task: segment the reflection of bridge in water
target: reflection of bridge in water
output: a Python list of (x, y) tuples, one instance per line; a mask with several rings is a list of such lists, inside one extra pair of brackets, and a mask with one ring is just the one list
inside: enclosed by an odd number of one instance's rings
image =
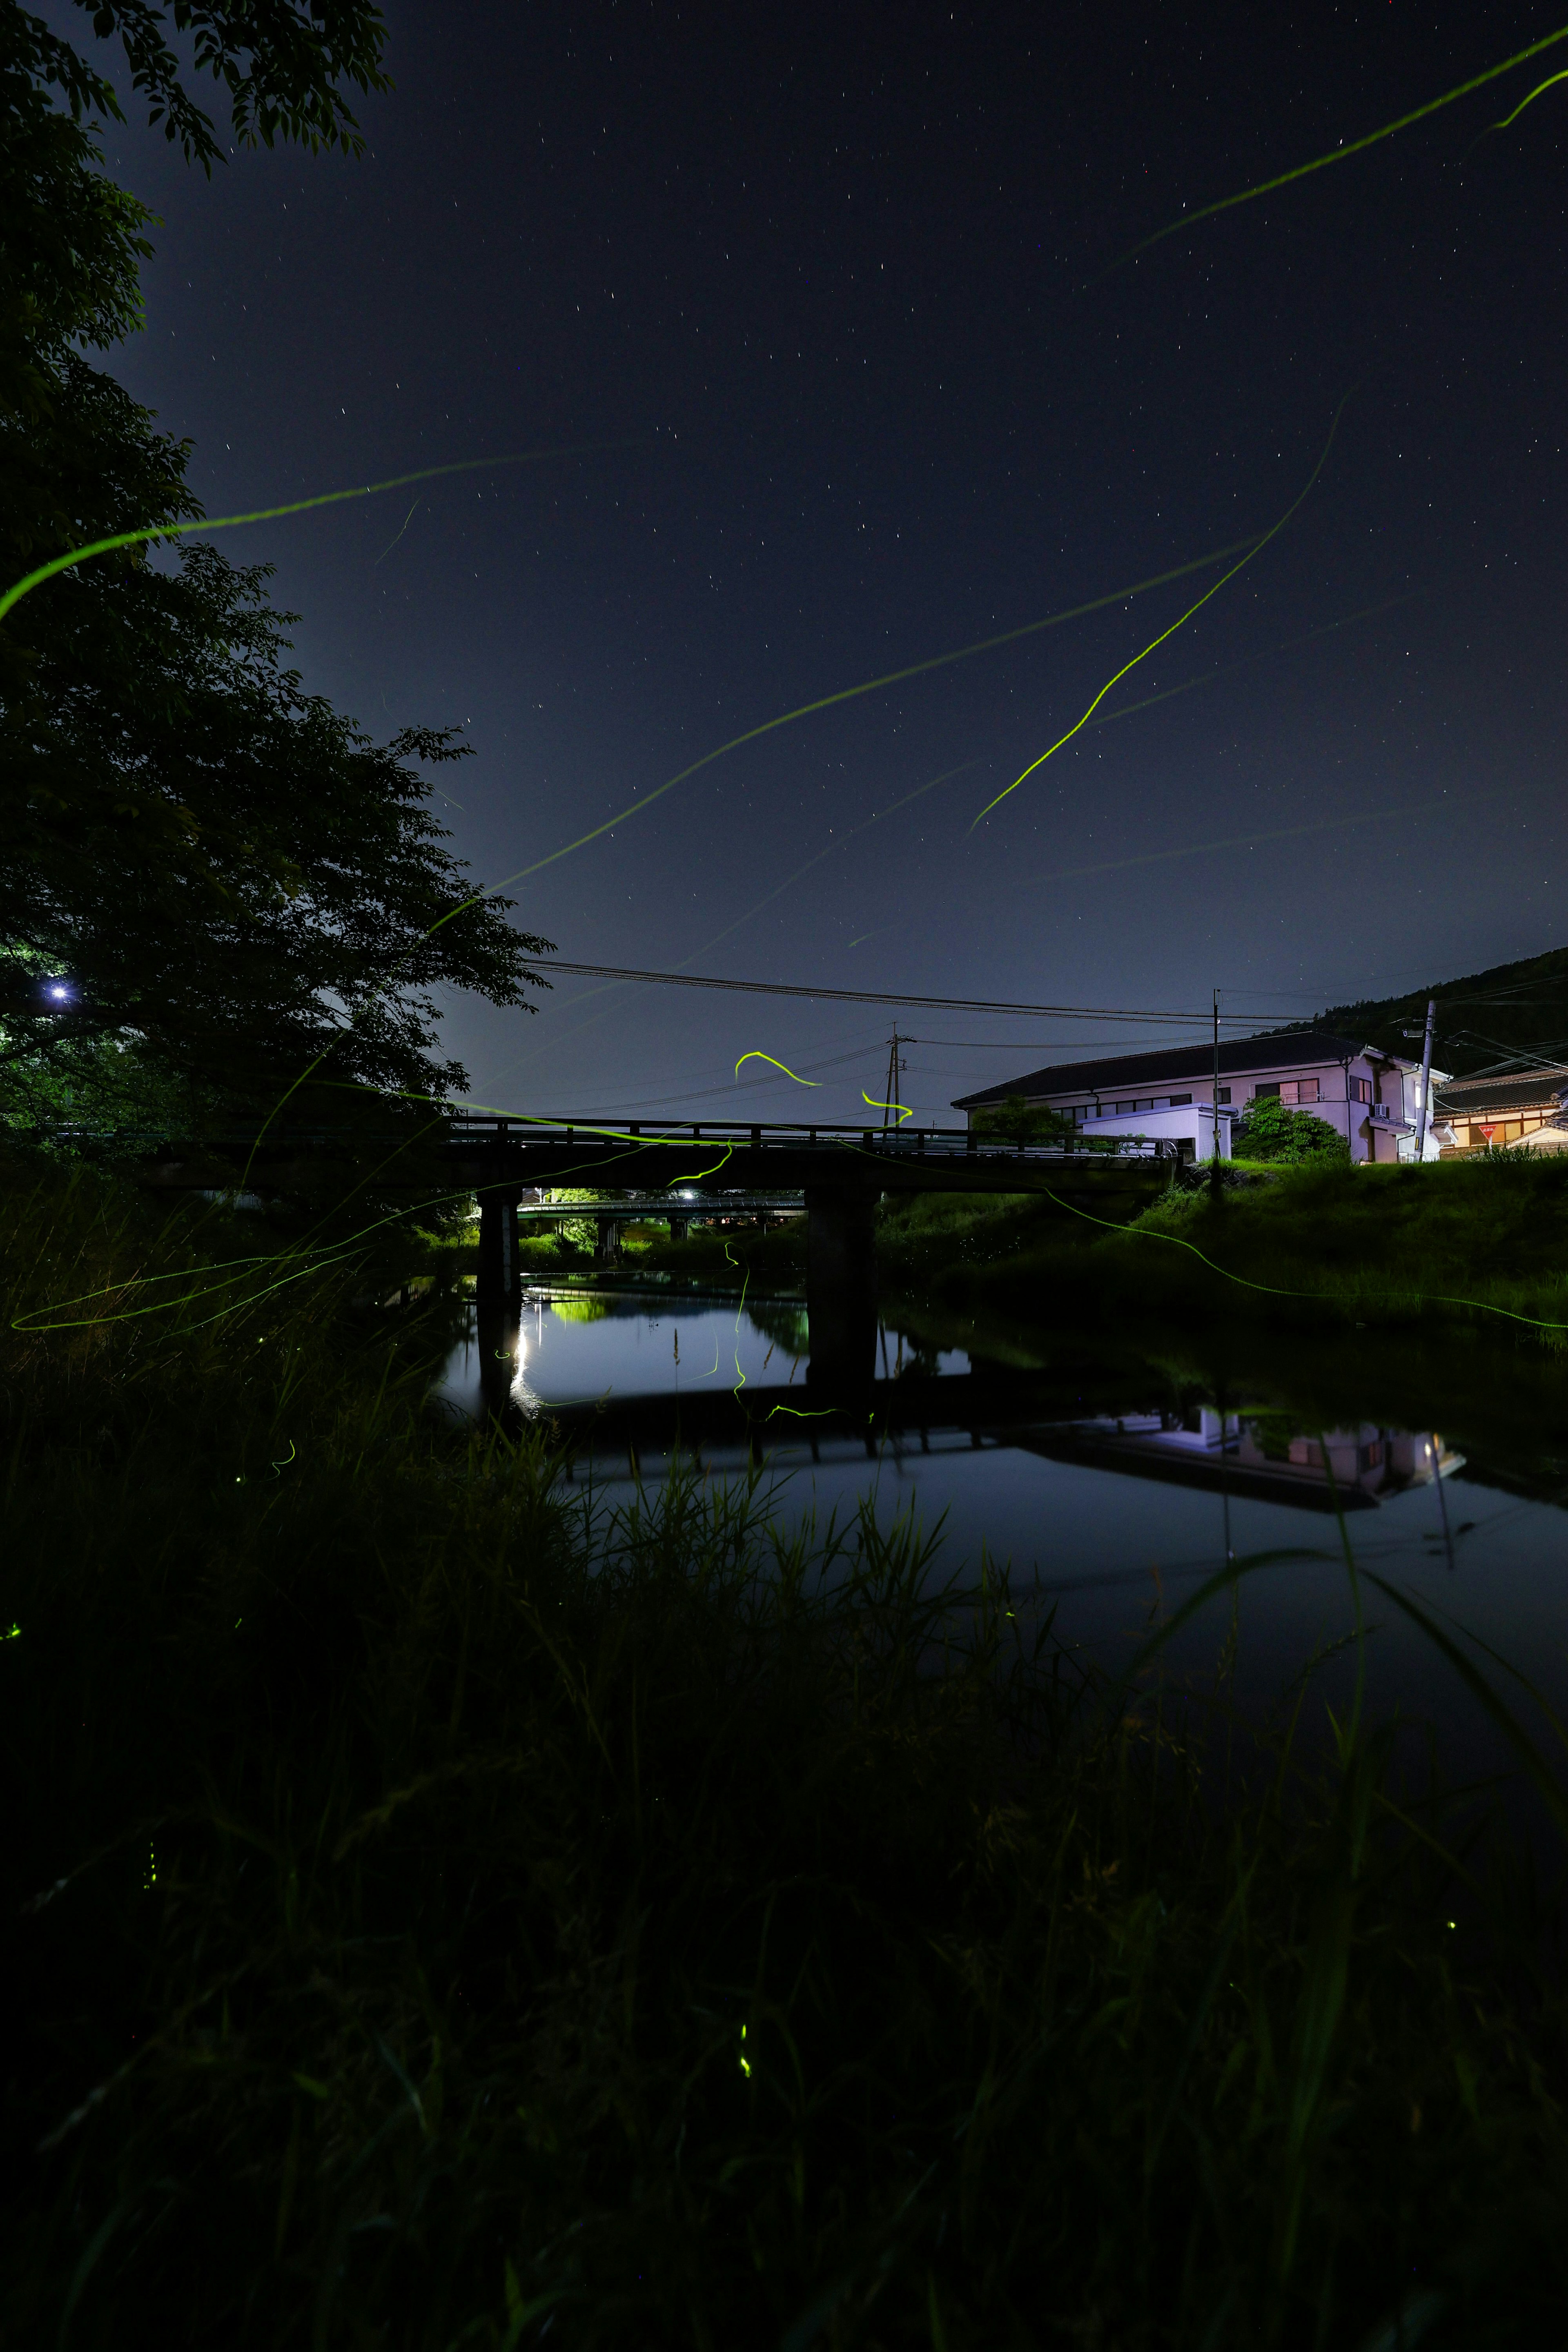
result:
[[(574, 1438), (620, 1454), (742, 1445), (754, 1457), (793, 1435), (812, 1436), (799, 1423), (820, 1422), (863, 1443), (869, 1454), (889, 1436), (962, 1433), (974, 1447), (993, 1443), (1068, 1464), (1326, 1514), (1365, 1511), (1462, 1470), (1466, 1460), (1438, 1434), (1370, 1425), (1286, 1438), (1266, 1447), (1258, 1428), (1276, 1416), (1200, 1409), (1215, 1433), (1189, 1429), (1159, 1413), (1061, 1420), (1061, 1381), (1009, 1369), (981, 1366), (967, 1373), (910, 1372), (868, 1381), (854, 1401), (856, 1409), (802, 1412), (803, 1391), (793, 1382), (609, 1394), (562, 1403), (529, 1398), (530, 1408)], [(672, 1293), (659, 1295), (662, 1306), (710, 1303)]]
[(466, 1117), (453, 1123), (447, 1160), (479, 1201), (480, 1237), (478, 1293), (480, 1351), (499, 1405), (500, 1363), (521, 1312), (520, 1207), (524, 1190), (569, 1187), (631, 1192), (634, 1204), (598, 1202), (542, 1207), (532, 1213), (603, 1216), (608, 1224), (647, 1217), (656, 1198), (665, 1216), (734, 1213), (756, 1217), (804, 1210), (808, 1232), (807, 1308), (811, 1333), (810, 1385), (858, 1404), (872, 1389), (877, 1328), (875, 1213), (883, 1196), (934, 1192), (1040, 1194), (1120, 1222), (1136, 1213), (1169, 1177), (1175, 1146), (1152, 1142), (1110, 1155), (1081, 1143), (1017, 1146), (965, 1129), (786, 1125), (658, 1127), (559, 1124)]
[[(500, 1368), (521, 1312), (521, 1223), (584, 1216), (599, 1221), (602, 1255), (612, 1255), (615, 1228), (658, 1213), (680, 1234), (695, 1218), (737, 1217), (754, 1223), (804, 1214), (808, 1231), (807, 1304), (811, 1332), (810, 1384), (861, 1404), (873, 1381), (877, 1328), (875, 1213), (882, 1197), (928, 1192), (1048, 1195), (1063, 1206), (1123, 1223), (1147, 1204), (1170, 1176), (1178, 1150), (1171, 1139), (1121, 1139), (1111, 1151), (1081, 1138), (1049, 1146), (1018, 1145), (969, 1129), (769, 1124), (656, 1126), (459, 1116), (450, 1118), (413, 1163), (405, 1158), (407, 1138), (388, 1137), (385, 1160), (345, 1178), (353, 1190), (427, 1189), (436, 1169), (479, 1200), (480, 1224), (477, 1306), (488, 1392), (504, 1406)], [(191, 1144), (147, 1136), (138, 1180), (157, 1189), (269, 1192), (318, 1188), (345, 1145), (374, 1146), (376, 1139), (272, 1129), (256, 1142)], [(567, 1188), (598, 1192), (612, 1198), (522, 1207), (522, 1194)], [(419, 1163), (420, 1177), (398, 1173)]]

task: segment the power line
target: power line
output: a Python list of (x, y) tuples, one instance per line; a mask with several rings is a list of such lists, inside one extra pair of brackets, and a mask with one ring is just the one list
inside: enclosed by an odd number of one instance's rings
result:
[[(1100, 1008), (837, 989), (811, 985), (742, 981), (676, 972), (552, 961), (537, 970), (541, 977), (560, 973), (631, 983), (659, 984), (816, 1000), (993, 1013), (1033, 1018), (1061, 1017), (1161, 1024), (1186, 1026), (1208, 1023), (1213, 1015), (1122, 1008)], [(1243, 1024), (1248, 1016), (1221, 1014), (1222, 1021)]]

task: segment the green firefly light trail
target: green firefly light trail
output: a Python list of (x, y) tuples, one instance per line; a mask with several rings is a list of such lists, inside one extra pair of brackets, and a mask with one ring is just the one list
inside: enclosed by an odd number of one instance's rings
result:
[(578, 445), (500, 457), (458, 461), (422, 469), (375, 483), (353, 487), (240, 514), (162, 523), (117, 533), (83, 545), (50, 561), (18, 581), (0, 597), (0, 621), (34, 588), (95, 556), (135, 545), (255, 523), (373, 496), (416, 483), (473, 471), (543, 463), (548, 460), (637, 446), (628, 441)]
[[(1447, 92), (1384, 126), (1295, 168), (1180, 217), (1149, 236), (1122, 257), (1124, 265), (1168, 237), (1204, 220), (1249, 202), (1343, 161), (1454, 103), (1568, 37), (1566, 25)], [(1503, 123), (1490, 127), (1502, 129), (1560, 75), (1539, 86)]]
[(774, 1057), (759, 1051), (752, 1050), (742, 1055), (734, 1066), (736, 1076), (744, 1062), (754, 1058), (769, 1063), (782, 1071), (795, 1083), (803, 1086), (820, 1087), (824, 1082), (811, 1080), (801, 1077)]
[(1106, 683), (1073, 726), (977, 814), (970, 828), (970, 833), (995, 808), (1087, 725), (1114, 685), (1181, 628), (1285, 528), (1309, 495), (1329, 457), (1341, 416), (1351, 395), (1347, 394), (1336, 410), (1324, 447), (1303, 489), (1279, 520), (1174, 623), (1128, 661)]

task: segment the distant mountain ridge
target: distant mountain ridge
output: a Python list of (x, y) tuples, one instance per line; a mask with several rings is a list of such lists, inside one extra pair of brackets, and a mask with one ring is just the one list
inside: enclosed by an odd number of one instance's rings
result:
[(1419, 1056), (1427, 1001), (1434, 997), (1437, 1003), (1434, 1063), (1457, 1077), (1489, 1069), (1513, 1055), (1538, 1055), (1542, 1061), (1568, 1063), (1568, 947), (1458, 979), (1437, 981), (1398, 997), (1331, 1006), (1309, 1022), (1289, 1024), (1289, 1029), (1330, 1028), (1407, 1058)]

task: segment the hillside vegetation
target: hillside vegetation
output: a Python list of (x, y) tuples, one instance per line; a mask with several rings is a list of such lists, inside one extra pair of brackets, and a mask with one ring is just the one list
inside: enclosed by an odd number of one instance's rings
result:
[(1273, 1721), (1235, 1719), (1224, 1653), (1204, 1688), (1113, 1684), (1054, 1643), (1049, 1617), (983, 1562), (951, 1564), (908, 1517), (778, 1534), (765, 1482), (706, 1482), (689, 1469), (612, 1511), (584, 1496), (547, 1440), (455, 1432), (423, 1403), (450, 1329), (447, 1301), (384, 1307), (398, 1255), (307, 1262), (283, 1246), (236, 1274), (237, 1231), (195, 1210), (164, 1225), (102, 1179), (3, 1193), (7, 1292), (0, 1328), (6, 1543), (0, 1559), (0, 1739), (16, 1791), (0, 1872), (11, 1928), (3, 2295), (7, 2341), (102, 2348), (147, 2340), (262, 2347), (641, 2346), (1252, 2347), (1323, 2343), (1485, 2347), (1550, 2341), (1567, 2292), (1564, 2010), (1552, 1920), (1501, 1832), (1402, 1779), (1393, 1727), (1323, 1721), (1308, 1671)]
[(1438, 1007), (1434, 1063), (1455, 1076), (1491, 1068), (1509, 1055), (1568, 1059), (1568, 947), (1504, 964), (1466, 977), (1436, 982), (1404, 995), (1329, 1007), (1310, 1024), (1332, 1030), (1405, 1058), (1419, 1058), (1427, 1002), (1436, 998)]

